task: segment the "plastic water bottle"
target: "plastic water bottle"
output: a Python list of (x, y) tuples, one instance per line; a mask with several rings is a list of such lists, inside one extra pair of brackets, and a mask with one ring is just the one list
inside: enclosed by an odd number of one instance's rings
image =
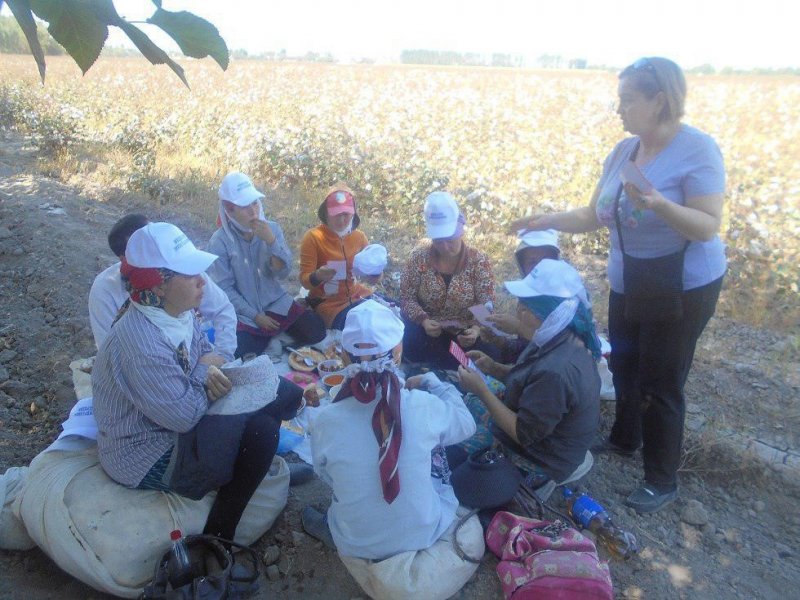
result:
[(192, 568), (185, 539), (182, 534), (181, 530), (174, 530), (169, 534), (173, 544), (168, 563), (168, 579), (172, 589), (177, 589), (192, 582), (193, 578)]
[(563, 493), (568, 511), (575, 521), (583, 528), (592, 532), (598, 541), (616, 558), (628, 559), (638, 552), (638, 546), (634, 535), (616, 526), (604, 508), (592, 498), (583, 493), (577, 496), (565, 486)]
[(201, 332), (205, 335), (209, 343), (214, 347), (215, 341), (215, 329), (212, 321), (204, 319), (200, 323), (200, 328)]

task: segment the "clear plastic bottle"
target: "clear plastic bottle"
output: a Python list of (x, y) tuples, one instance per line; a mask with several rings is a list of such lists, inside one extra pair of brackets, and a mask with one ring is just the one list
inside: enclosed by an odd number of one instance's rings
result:
[(168, 563), (168, 578), (172, 589), (176, 589), (188, 584), (193, 580), (192, 568), (185, 539), (182, 534), (181, 530), (174, 530), (169, 534), (173, 544)]
[(589, 496), (583, 493), (576, 496), (572, 491), (565, 487), (563, 493), (568, 511), (575, 521), (583, 528), (591, 531), (599, 542), (616, 558), (628, 559), (638, 552), (638, 546), (634, 535), (616, 526), (604, 508)]

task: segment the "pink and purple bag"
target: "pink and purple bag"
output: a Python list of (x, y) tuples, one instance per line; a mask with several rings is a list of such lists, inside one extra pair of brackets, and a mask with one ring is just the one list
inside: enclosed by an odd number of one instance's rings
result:
[(608, 564), (600, 561), (594, 543), (575, 529), (558, 521), (554, 522), (532, 519), (501, 511), (495, 514), (486, 532), (486, 544), (500, 559), (497, 569), (506, 600), (613, 600), (613, 588)]

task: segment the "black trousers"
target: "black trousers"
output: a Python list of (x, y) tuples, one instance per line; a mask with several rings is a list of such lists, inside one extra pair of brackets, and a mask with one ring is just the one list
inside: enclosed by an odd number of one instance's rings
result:
[[(324, 339), (327, 332), (322, 318), (311, 310), (306, 310), (286, 329), (287, 333), (297, 340), (299, 346), (317, 343)], [(237, 348), (234, 356), (238, 358), (250, 353), (258, 355), (262, 354), (274, 336), (267, 337), (255, 335), (246, 331), (237, 331)]]
[[(405, 327), (403, 341), (403, 349), (404, 357), (411, 361), (424, 363), (433, 369), (458, 370), (459, 362), (450, 354), (449, 349), (451, 341), (457, 341), (457, 337), (445, 332), (435, 338), (428, 336), (422, 326), (403, 318)], [(479, 338), (473, 347), (465, 349), (465, 351), (476, 350), (482, 351), (493, 359), (498, 360), (502, 352), (497, 346), (484, 341)]]
[(616, 414), (610, 437), (611, 442), (625, 449), (634, 450), (642, 446), (645, 481), (660, 492), (673, 491), (677, 486), (677, 473), (680, 463), (684, 429), (685, 407), (684, 386), (692, 364), (697, 341), (715, 310), (722, 283), (722, 277), (709, 284), (683, 293), (684, 316), (679, 322), (632, 323), (624, 318), (624, 295), (611, 291), (609, 301), (609, 336), (612, 349), (609, 364), (616, 393)]
[(294, 418), (302, 400), (302, 388), (287, 380), (280, 378), (275, 400), (256, 412), (239, 415), (205, 415), (191, 431), (180, 435), (177, 447), (176, 465), (169, 484), (170, 491), (194, 499), (200, 499), (213, 488), (219, 490), (209, 513), (204, 532), (227, 539), (233, 539), (240, 519), (251, 497), (266, 475), (272, 463), (278, 444), (281, 421)]

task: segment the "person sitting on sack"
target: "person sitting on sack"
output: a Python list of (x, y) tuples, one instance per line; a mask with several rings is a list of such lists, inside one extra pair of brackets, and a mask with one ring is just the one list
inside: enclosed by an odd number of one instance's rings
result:
[[(311, 448), (315, 471), (333, 490), (333, 501), (325, 516), (308, 506), (302, 513), (303, 526), (308, 533), (335, 547), (346, 567), (371, 597), (406, 597), (447, 598), (460, 589), (478, 566), (456, 556), (452, 543), (458, 505), (450, 482), (432, 476), (432, 450), (438, 446), (460, 442), (475, 432), (475, 423), (454, 385), (441, 382), (433, 373), (412, 377), (404, 384), (390, 351), (402, 341), (404, 324), (390, 309), (370, 299), (349, 311), (342, 334), (342, 345), (353, 361), (345, 370), (346, 378), (331, 404), (321, 409), (311, 424)], [(482, 530), (476, 519), (460, 530), (459, 538), (471, 556), (483, 556)], [(439, 594), (430, 587), (449, 586)]]
[(580, 276), (574, 268), (562, 261), (543, 259), (523, 280), (505, 282), (506, 289), (518, 299), (517, 315), (524, 329), (523, 335), (531, 341), (514, 365), (501, 364), (477, 350), (468, 353), (479, 370), (504, 382), (506, 387), (502, 401), (492, 393), (479, 373), (460, 367), (459, 376), (462, 389), (469, 393), (465, 399), (478, 422), (479, 432), (498, 442), (517, 466), (529, 475), (528, 486), (538, 490), (539, 498), (546, 499), (558, 485), (579, 479), (592, 467), (593, 459), (589, 451), (599, 426), (599, 396), (601, 383), (596, 364), (600, 357), (600, 343), (595, 331), (591, 307)]
[[(100, 348), (121, 308), (129, 299), (129, 295), (122, 280), (120, 269), (128, 241), (133, 232), (147, 225), (150, 221), (146, 216), (139, 214), (130, 214), (123, 217), (113, 225), (108, 235), (109, 248), (120, 260), (97, 275), (91, 287), (88, 302), (90, 324), (97, 348)], [(214, 283), (206, 273), (200, 274), (205, 282), (203, 297), (197, 310), (204, 321), (210, 323), (214, 333), (212, 343), (216, 352), (228, 359), (232, 359), (236, 350), (236, 314), (234, 308), (225, 292)]]
[(252, 353), (261, 355), (274, 337), (285, 331), (294, 338), (299, 345), (311, 344), (321, 341), (326, 336), (325, 325), (318, 315), (294, 301), (279, 282), (289, 275), (292, 256), (280, 226), (277, 222), (266, 219), (262, 202), (264, 195), (256, 189), (249, 178), (244, 173), (232, 172), (224, 177), (219, 188), (219, 215), (220, 227), (211, 237), (208, 250), (220, 256), (209, 269), (210, 276), (227, 294), (235, 308), (238, 319), (236, 357)]
[(368, 245), (366, 235), (358, 229), (360, 222), (352, 190), (341, 182), (331, 186), (317, 212), (321, 224), (306, 232), (301, 242), (300, 255), (300, 281), (309, 292), (309, 302), (324, 321), (326, 327), (341, 330), (348, 310), (370, 295), (371, 291), (353, 278), (353, 258)]
[(181, 230), (170, 223), (151, 223), (131, 234), (120, 269), (131, 299), (126, 310), (112, 326), (96, 357), (92, 374), (94, 397), (93, 406), (98, 428), (98, 452), (103, 470), (114, 480), (129, 488), (163, 490), (198, 500), (214, 489), (218, 490), (203, 532), (231, 540), (249, 499), (268, 472), (276, 450), (281, 420), (293, 418), (302, 398), (301, 389), (272, 373), (256, 399), (261, 408), (248, 413), (216, 415), (214, 408), (231, 390), (231, 382), (219, 368), (226, 362), (201, 333), (193, 311), (201, 303), (206, 281), (201, 275), (218, 257), (198, 250)]

